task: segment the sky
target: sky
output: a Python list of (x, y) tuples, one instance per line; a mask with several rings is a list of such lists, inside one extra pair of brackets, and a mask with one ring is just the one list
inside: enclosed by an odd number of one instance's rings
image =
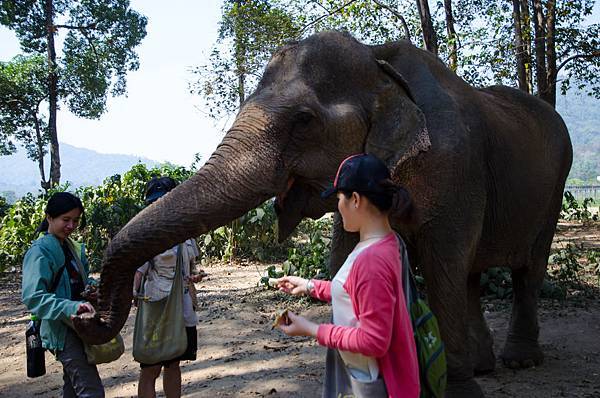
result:
[[(166, 161), (185, 166), (190, 166), (196, 153), (201, 154), (203, 160), (207, 159), (222, 139), (223, 129), (232, 120), (215, 123), (202, 112), (202, 98), (189, 93), (188, 84), (194, 77), (190, 71), (190, 67), (206, 64), (212, 46), (216, 40), (222, 0), (131, 0), (131, 8), (148, 17), (147, 36), (136, 50), (140, 59), (140, 69), (127, 75), (128, 97), (109, 98), (106, 113), (98, 120), (89, 120), (72, 116), (64, 106), (58, 115), (58, 129), (59, 141), (104, 153), (131, 154), (159, 161)], [(17, 40), (12, 31), (0, 26), (0, 61), (7, 61), (20, 52)], [(588, 22), (598, 22), (600, 18), (600, 0), (595, 3), (593, 15)]]
[[(57, 115), (58, 141), (104, 153), (132, 154), (158, 161), (165, 161), (190, 167), (196, 153), (200, 153), (204, 161), (209, 157), (223, 137), (223, 124), (217, 125), (201, 112), (202, 98), (189, 93), (188, 83), (195, 78), (190, 71), (190, 67), (206, 64), (212, 46), (216, 40), (221, 11), (221, 0), (169, 0), (131, 0), (131, 8), (148, 17), (147, 35), (136, 49), (139, 56), (140, 66), (138, 70), (127, 74), (128, 97), (109, 98), (106, 112), (98, 121), (74, 117), (64, 106)], [(0, 25), (0, 61), (7, 61), (20, 52), (18, 41), (11, 31)]]

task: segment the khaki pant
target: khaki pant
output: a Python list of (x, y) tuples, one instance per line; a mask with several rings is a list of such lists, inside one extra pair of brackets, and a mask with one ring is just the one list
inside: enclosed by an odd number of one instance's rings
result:
[(70, 398), (74, 397), (81, 398), (104, 398), (105, 395), (104, 390), (96, 365), (92, 365), (88, 364), (82, 341), (72, 329), (68, 328), (65, 338), (64, 350), (58, 351), (56, 356), (63, 366), (63, 381), (64, 379), (63, 394), (63, 398)]

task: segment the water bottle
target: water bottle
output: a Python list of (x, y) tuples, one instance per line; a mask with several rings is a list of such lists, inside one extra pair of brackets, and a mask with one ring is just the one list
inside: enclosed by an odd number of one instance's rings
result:
[(45, 350), (42, 346), (42, 342), (40, 334), (40, 326), (41, 322), (35, 315), (31, 315), (26, 332), (26, 343), (27, 365), (27, 376), (32, 378), (41, 376), (46, 373), (45, 364)]

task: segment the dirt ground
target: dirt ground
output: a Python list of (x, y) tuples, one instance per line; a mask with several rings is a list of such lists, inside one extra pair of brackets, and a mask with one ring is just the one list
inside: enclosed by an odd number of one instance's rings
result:
[[(182, 364), (183, 397), (320, 397), (325, 351), (308, 338), (289, 338), (271, 327), (272, 316), (279, 309), (287, 307), (317, 321), (328, 321), (330, 314), (328, 306), (302, 300), (295, 300), (256, 285), (267, 265), (243, 262), (235, 264), (214, 264), (204, 268), (210, 277), (197, 285), (200, 303), (199, 348), (197, 361)], [(540, 339), (546, 361), (539, 367), (518, 371), (507, 369), (499, 362), (494, 372), (478, 379), (488, 397), (531, 397), (535, 398), (562, 397), (600, 397), (600, 295), (596, 289), (592, 296), (571, 298), (565, 302), (542, 300), (540, 311)], [(62, 370), (51, 354), (46, 353), (47, 375), (34, 379), (26, 378), (24, 336), (28, 314), (20, 301), (20, 282), (12, 275), (4, 275), (0, 282), (0, 397), (61, 397)], [(108, 397), (128, 397), (136, 395), (139, 369), (131, 355), (134, 309), (131, 314), (122, 332), (126, 346), (125, 354), (116, 362), (98, 366)], [(484, 302), (485, 316), (493, 332), (496, 353), (502, 348), (510, 316), (510, 302), (497, 300)], [(584, 227), (573, 223), (559, 225), (556, 243), (570, 241), (597, 248), (600, 243), (600, 229), (598, 225)], [(156, 385), (160, 396), (164, 396), (160, 380)]]

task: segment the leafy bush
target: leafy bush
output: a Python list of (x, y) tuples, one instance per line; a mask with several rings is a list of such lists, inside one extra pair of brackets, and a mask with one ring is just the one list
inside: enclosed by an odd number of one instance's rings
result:
[(88, 225), (80, 236), (86, 245), (90, 266), (93, 271), (99, 271), (103, 254), (110, 240), (120, 229), (144, 207), (144, 191), (145, 185), (153, 176), (169, 176), (180, 183), (191, 176), (192, 172), (182, 167), (166, 164), (149, 170), (143, 163), (139, 163), (121, 176), (117, 174), (105, 179), (102, 185), (95, 187), (83, 187), (77, 190), (76, 194), (81, 198), (85, 208)]
[[(134, 166), (122, 176), (115, 175), (104, 180), (101, 186), (81, 187), (73, 193), (81, 198), (86, 212), (87, 226), (83, 231), (77, 233), (74, 237), (81, 240), (86, 244), (88, 257), (92, 271), (98, 271), (103, 253), (109, 241), (143, 206), (143, 196), (145, 183), (153, 176), (168, 175), (180, 182), (188, 178), (192, 172), (180, 167), (165, 165), (147, 170), (145, 165), (140, 163)], [(32, 241), (37, 238), (35, 231), (44, 217), (44, 212), (48, 197), (55, 192), (69, 190), (69, 185), (64, 185), (48, 192), (48, 196), (44, 194), (35, 197), (31, 193), (17, 201), (8, 210), (2, 221), (0, 229), (0, 272), (10, 266), (19, 266)]]
[(326, 216), (318, 220), (307, 219), (303, 220), (290, 240), (293, 246), (288, 249), (288, 253), (287, 260), (283, 262), (281, 269), (273, 265), (268, 267), (266, 270), (267, 275), (261, 279), (261, 283), (268, 287), (268, 278), (278, 278), (288, 274), (305, 278), (330, 279), (330, 275), (327, 266), (327, 262), (329, 255), (330, 239), (332, 228), (332, 221), (331, 217)]
[(600, 215), (594, 214), (589, 210), (590, 205), (595, 203), (593, 198), (585, 198), (580, 206), (580, 204), (570, 191), (564, 191), (564, 197), (560, 217), (566, 220), (573, 221), (573, 220), (590, 221), (598, 221)]
[[(331, 222), (323, 220), (316, 221), (306, 220), (301, 223), (295, 235), (282, 244), (277, 243), (277, 228), (276, 217), (271, 201), (267, 201), (257, 208), (252, 210), (229, 225), (223, 226), (202, 236), (198, 240), (201, 252), (205, 260), (217, 258), (226, 260), (235, 257), (242, 257), (261, 261), (272, 260), (283, 260), (290, 256), (286, 266), (294, 273), (313, 276), (323, 274), (322, 269), (328, 254), (328, 236)], [(86, 213), (87, 226), (83, 231), (75, 233), (75, 238), (83, 241), (86, 245), (88, 257), (92, 271), (98, 271), (101, 264), (102, 256), (111, 238), (134, 216), (144, 207), (143, 197), (145, 184), (153, 176), (170, 176), (180, 183), (192, 175), (194, 171), (166, 164), (150, 170), (141, 162), (122, 175), (116, 175), (106, 178), (100, 186), (81, 187), (74, 192), (82, 200)], [(44, 211), (48, 197), (54, 192), (68, 190), (69, 186), (62, 186), (46, 195), (33, 196), (29, 194), (8, 208), (0, 229), (0, 272), (10, 266), (19, 266), (32, 241), (37, 238), (35, 231), (44, 216)]]
[(598, 285), (600, 288), (600, 250), (596, 249), (597, 250), (591, 249), (586, 254), (586, 258), (588, 265), (588, 267), (593, 275), (595, 275), (597, 280)]
[(556, 282), (556, 287), (561, 291), (560, 298), (565, 298), (567, 294), (567, 290), (572, 287), (580, 285), (580, 280), (579, 275), (582, 269), (582, 267), (578, 260), (583, 247), (578, 247), (575, 245), (568, 243), (564, 248), (551, 255), (549, 259), (549, 266), (548, 275), (552, 280)]
[(11, 207), (7, 200), (7, 199), (2, 196), (0, 196), (0, 219), (5, 216), (10, 207)]
[(488, 297), (491, 297), (501, 299), (512, 297), (512, 284), (511, 269), (504, 267), (498, 267), (496, 268), (491, 268), (482, 273), (480, 281), (481, 291), (481, 295)]
[(0, 228), (0, 272), (11, 266), (17, 266), (22, 263), (23, 258), (31, 243), (36, 237), (35, 231), (43, 219), (46, 200), (34, 197), (31, 193), (27, 195), (15, 203), (10, 207), (5, 215), (2, 219), (2, 224)]
[(290, 242), (278, 243), (277, 238), (277, 219), (271, 200), (265, 202), (260, 206), (251, 210), (243, 216), (229, 224), (218, 228), (202, 236), (198, 240), (201, 253), (205, 259), (214, 258), (224, 260), (229, 260), (233, 258), (246, 258), (260, 261), (284, 259)]

